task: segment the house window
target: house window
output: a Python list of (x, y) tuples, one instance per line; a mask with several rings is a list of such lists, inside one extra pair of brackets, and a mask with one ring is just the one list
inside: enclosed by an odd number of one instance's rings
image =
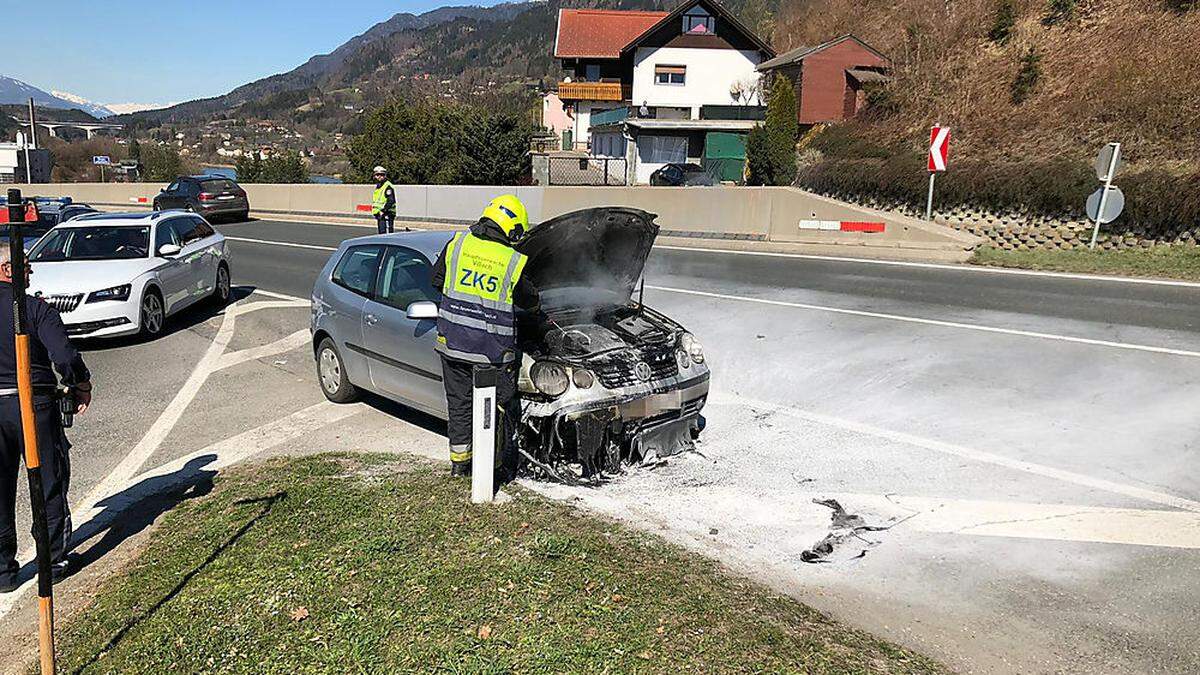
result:
[(598, 82), (600, 79), (600, 66), (597, 64), (589, 64), (585, 66), (585, 81), (592, 82)]
[(686, 77), (686, 66), (681, 66), (655, 65), (655, 80), (656, 84), (669, 85), (684, 85)]
[(711, 34), (715, 32), (715, 19), (702, 8), (697, 5), (684, 13), (683, 18), (683, 33), (702, 34)]

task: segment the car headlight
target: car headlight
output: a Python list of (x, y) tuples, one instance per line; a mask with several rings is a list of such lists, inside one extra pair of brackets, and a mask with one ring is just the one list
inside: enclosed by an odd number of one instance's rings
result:
[(572, 381), (577, 388), (584, 389), (590, 388), (594, 384), (595, 378), (592, 372), (583, 368), (574, 368), (572, 371)]
[(568, 389), (569, 379), (566, 367), (558, 363), (539, 361), (534, 364), (530, 371), (530, 377), (537, 390), (546, 395), (553, 397), (561, 396)]
[(683, 333), (680, 338), (679, 343), (680, 350), (686, 354), (695, 364), (702, 364), (705, 360), (705, 355), (702, 347), (692, 334), (688, 333)]
[(90, 293), (85, 302), (89, 303), (112, 300), (123, 301), (128, 299), (131, 291), (131, 284), (125, 284), (105, 289), (100, 290)]
[(690, 355), (682, 349), (676, 350), (676, 356), (677, 364), (680, 369), (689, 369), (692, 364)]

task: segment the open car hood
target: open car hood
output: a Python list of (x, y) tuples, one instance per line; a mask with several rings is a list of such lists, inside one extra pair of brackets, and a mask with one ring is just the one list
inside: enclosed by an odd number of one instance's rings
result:
[(515, 245), (515, 249), (529, 257), (523, 276), (531, 280), (541, 293), (543, 311), (550, 313), (582, 309), (589, 310), (628, 304), (660, 227), (654, 221), (657, 215), (639, 209), (623, 207), (599, 207), (567, 213), (540, 223), (528, 235)]

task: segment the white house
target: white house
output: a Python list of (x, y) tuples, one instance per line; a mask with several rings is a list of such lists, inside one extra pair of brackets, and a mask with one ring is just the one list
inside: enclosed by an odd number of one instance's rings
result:
[[(628, 182), (647, 183), (652, 172), (668, 163), (702, 163), (726, 179), (741, 178), (736, 148), (761, 117), (762, 110), (758, 92), (758, 64), (774, 56), (773, 50), (714, 0), (690, 0), (670, 12), (561, 9), (554, 56), (560, 59), (567, 74), (557, 93), (573, 123), (573, 143), (599, 157), (626, 157)], [(722, 156), (716, 158), (710, 151), (720, 147)]]

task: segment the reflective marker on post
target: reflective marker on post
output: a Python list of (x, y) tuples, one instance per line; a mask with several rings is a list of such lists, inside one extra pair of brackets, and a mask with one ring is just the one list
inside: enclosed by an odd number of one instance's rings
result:
[(472, 504), (492, 503), (494, 499), (494, 476), (497, 416), (496, 399), (496, 371), (491, 369), (474, 368), (473, 373), (472, 444)]

